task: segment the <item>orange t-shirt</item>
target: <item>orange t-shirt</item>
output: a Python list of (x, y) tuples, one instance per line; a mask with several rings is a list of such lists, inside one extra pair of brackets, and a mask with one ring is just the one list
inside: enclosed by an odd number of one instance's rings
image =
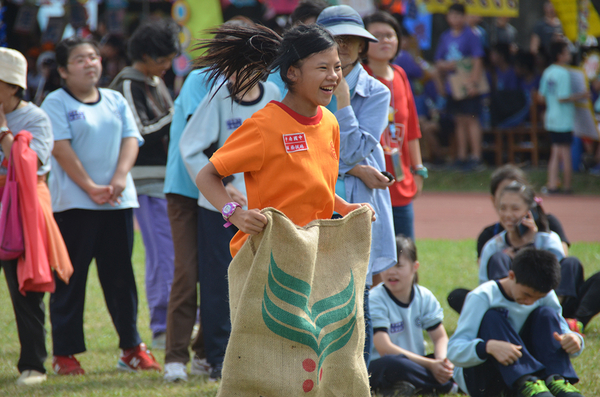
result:
[[(334, 115), (323, 107), (319, 107), (317, 115), (309, 118), (300, 115), (281, 103), (272, 101), (256, 113), (231, 134), (222, 147), (209, 159), (221, 176), (244, 172), (249, 209), (272, 207), (281, 211), (296, 225), (303, 226), (316, 219), (329, 219), (333, 215), (335, 198), (335, 186), (338, 175), (339, 141), (340, 143), (339, 126)], [(233, 237), (230, 246), (232, 257), (237, 253), (247, 238), (246, 234), (240, 231)]]

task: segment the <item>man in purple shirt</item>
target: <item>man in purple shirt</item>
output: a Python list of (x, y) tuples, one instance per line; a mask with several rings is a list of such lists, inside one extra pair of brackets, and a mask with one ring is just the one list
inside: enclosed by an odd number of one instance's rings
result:
[[(485, 54), (480, 40), (466, 23), (465, 7), (461, 4), (454, 4), (449, 7), (447, 18), (450, 29), (443, 33), (435, 53), (435, 58), (437, 69), (447, 77), (455, 72), (458, 62), (466, 58), (471, 58), (473, 66), (469, 76), (468, 95), (466, 99), (454, 100), (451, 95), (450, 86), (446, 81), (447, 111), (455, 117), (455, 129), (457, 141), (457, 166), (467, 171), (476, 170), (483, 167), (481, 156), (481, 126), (479, 118), (482, 111), (481, 97), (478, 93), (476, 86), (483, 72), (482, 58)], [(471, 147), (471, 156), (467, 156), (469, 143)]]

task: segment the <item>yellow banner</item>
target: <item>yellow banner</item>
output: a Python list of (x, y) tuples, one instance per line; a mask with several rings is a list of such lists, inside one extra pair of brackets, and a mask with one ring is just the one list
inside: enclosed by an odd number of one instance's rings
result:
[[(562, 24), (565, 35), (570, 41), (577, 41), (578, 37), (578, 25), (580, 22), (578, 18), (580, 11), (587, 17), (587, 34), (596, 37), (600, 36), (600, 17), (595, 9), (589, 1), (574, 1), (552, 0), (552, 4), (554, 5), (556, 12)], [(580, 2), (588, 9), (579, 10), (578, 6)]]
[(430, 13), (439, 13), (446, 14), (446, 13), (450, 5), (458, 2), (464, 4), (466, 7), (467, 14), (477, 15), (485, 17), (518, 17), (519, 13), (519, 0), (434, 0), (417, 0), (425, 5)]
[(172, 15), (173, 19), (180, 24), (183, 28), (181, 36), (181, 42), (188, 53), (194, 56), (199, 55), (193, 53), (192, 48), (197, 44), (197, 40), (203, 38), (209, 37), (203, 33), (204, 30), (218, 26), (223, 22), (220, 1), (218, 0), (205, 0), (201, 1), (193, 0), (178, 0), (173, 3)]

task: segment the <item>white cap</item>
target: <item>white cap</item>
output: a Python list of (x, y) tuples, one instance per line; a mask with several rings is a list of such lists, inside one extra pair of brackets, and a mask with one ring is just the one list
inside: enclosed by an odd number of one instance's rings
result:
[(24, 89), (27, 89), (27, 62), (24, 56), (17, 50), (6, 48), (0, 48), (0, 80), (6, 83), (18, 86)]

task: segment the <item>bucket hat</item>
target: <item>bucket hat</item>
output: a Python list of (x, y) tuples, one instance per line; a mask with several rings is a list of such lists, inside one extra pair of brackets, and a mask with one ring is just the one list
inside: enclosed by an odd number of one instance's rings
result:
[(18, 86), (24, 89), (27, 89), (27, 62), (24, 56), (17, 50), (6, 48), (0, 48), (0, 80), (6, 83)]
[(338, 36), (345, 35), (362, 37), (373, 42), (379, 42), (376, 38), (365, 29), (362, 19), (358, 13), (352, 7), (345, 5), (338, 5), (336, 6), (331, 6), (324, 9), (317, 18), (316, 23), (319, 24), (325, 28), (334, 36)]

